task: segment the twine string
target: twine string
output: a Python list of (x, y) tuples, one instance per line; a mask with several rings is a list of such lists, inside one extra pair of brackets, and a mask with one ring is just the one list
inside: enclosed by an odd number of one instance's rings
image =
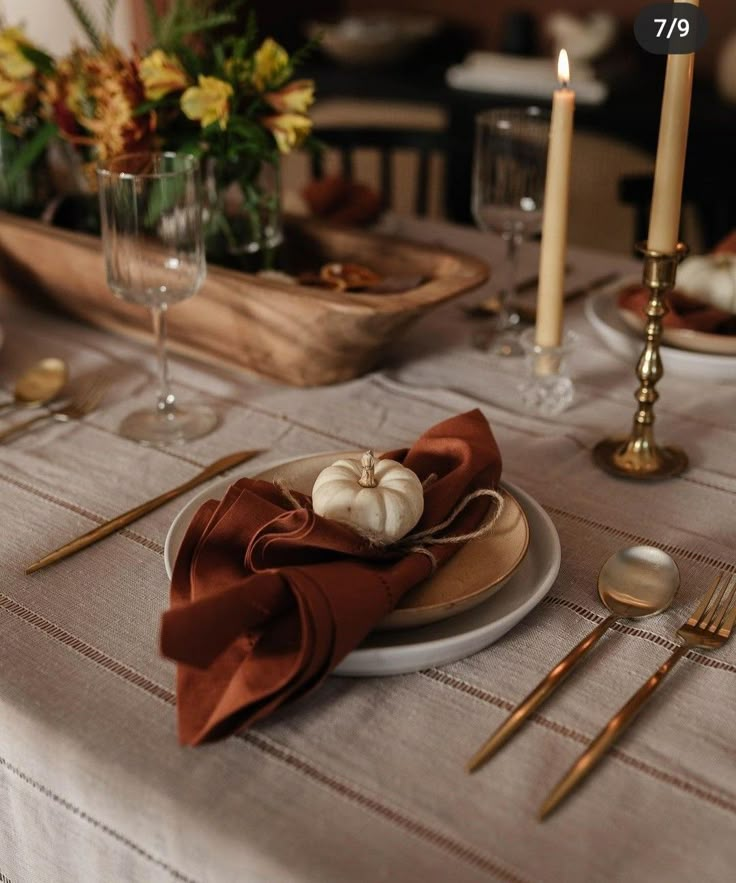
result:
[[(486, 535), (492, 530), (503, 511), (504, 501), (502, 494), (492, 488), (480, 488), (465, 496), (455, 507), (445, 520), (431, 528), (411, 533), (393, 543), (387, 543), (379, 536), (361, 530), (350, 524), (372, 547), (379, 547), (387, 551), (405, 552), (422, 554), (428, 557), (432, 566), (432, 574), (436, 571), (438, 564), (435, 556), (426, 546), (445, 544), (461, 544)], [(471, 502), (481, 497), (488, 497), (497, 504), (491, 508), (479, 527), (470, 532), (443, 537), (442, 532), (450, 527)], [(303, 507), (284, 479), (275, 476), (273, 482), (293, 510)], [(425, 481), (427, 486), (437, 478), (434, 474)]]

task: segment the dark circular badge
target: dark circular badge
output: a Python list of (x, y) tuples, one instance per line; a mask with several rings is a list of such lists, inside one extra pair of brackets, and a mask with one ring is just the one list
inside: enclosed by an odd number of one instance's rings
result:
[(667, 2), (648, 5), (642, 9), (635, 20), (634, 29), (635, 36), (640, 46), (648, 52), (661, 55), (674, 54), (686, 54), (694, 52), (701, 47), (707, 38), (708, 24), (705, 14), (699, 7), (687, 2)]

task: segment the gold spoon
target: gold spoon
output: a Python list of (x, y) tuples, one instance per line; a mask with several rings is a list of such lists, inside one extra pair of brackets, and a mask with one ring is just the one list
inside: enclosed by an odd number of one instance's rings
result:
[(466, 769), (469, 773), (475, 771), (492, 757), (520, 727), (525, 720), (550, 696), (605, 633), (619, 618), (638, 619), (661, 613), (671, 605), (680, 584), (680, 576), (676, 563), (667, 553), (651, 546), (639, 545), (620, 550), (607, 559), (600, 571), (598, 579), (598, 594), (601, 601), (610, 612), (609, 616), (602, 622), (568, 654), (551, 671), (517, 707), (468, 762)]
[(44, 358), (30, 368), (19, 377), (15, 385), (13, 401), (0, 405), (0, 412), (21, 407), (36, 407), (47, 403), (57, 395), (66, 383), (68, 374), (65, 362), (57, 358)]

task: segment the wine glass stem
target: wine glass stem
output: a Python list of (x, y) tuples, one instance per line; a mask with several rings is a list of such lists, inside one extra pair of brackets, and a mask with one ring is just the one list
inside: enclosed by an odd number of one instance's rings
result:
[(167, 305), (163, 304), (152, 308), (153, 327), (156, 340), (157, 359), (159, 372), (159, 389), (157, 405), (158, 411), (163, 417), (175, 411), (176, 402), (175, 397), (170, 389), (166, 346), (167, 334)]
[(506, 245), (506, 284), (499, 298), (500, 304), (497, 320), (497, 326), (499, 330), (506, 330), (512, 327), (509, 304), (513, 302), (516, 292), (516, 286), (518, 263), (518, 256), (519, 246), (522, 241), (522, 236), (517, 232), (509, 230), (503, 234)]

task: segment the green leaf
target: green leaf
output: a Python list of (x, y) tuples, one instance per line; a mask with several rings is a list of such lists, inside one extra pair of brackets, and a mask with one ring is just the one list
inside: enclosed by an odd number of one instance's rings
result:
[(178, 96), (174, 98), (168, 97), (160, 99), (143, 101), (134, 109), (132, 115), (136, 117), (144, 115), (154, 110), (173, 108), (178, 106)]
[(66, 0), (67, 4), (78, 22), (86, 34), (93, 46), (99, 51), (102, 47), (102, 39), (97, 26), (92, 15), (82, 0)]
[(213, 29), (226, 25), (234, 23), (235, 19), (230, 13), (219, 13), (221, 14), (211, 15), (206, 18), (188, 20), (172, 26), (169, 35), (169, 40), (172, 44), (190, 34)]
[(160, 18), (154, 0), (144, 0), (146, 15), (154, 44), (160, 43)]
[(32, 166), (35, 161), (39, 158), (52, 138), (58, 133), (58, 128), (55, 123), (47, 122), (39, 128), (31, 138), (24, 144), (20, 148), (7, 170), (6, 177), (8, 183), (15, 183), (20, 177), (22, 173)]
[(112, 32), (114, 16), (117, 4), (117, 0), (105, 0), (104, 16), (104, 20), (106, 33), (110, 34)]
[(323, 34), (321, 32), (311, 39), (302, 47), (294, 52), (290, 57), (292, 69), (295, 69), (300, 66), (313, 55), (315, 51), (319, 48)]
[(202, 60), (199, 55), (186, 45), (181, 45), (177, 50), (177, 55), (186, 72), (193, 81), (197, 81), (199, 74), (203, 72)]
[(258, 29), (255, 11), (252, 8), (248, 13), (246, 21), (246, 25), (242, 40), (243, 42), (242, 57), (244, 57), (254, 49), (258, 36)]
[(19, 44), (18, 48), (23, 56), (35, 66), (43, 75), (50, 76), (54, 74), (55, 66), (52, 57), (41, 50), (31, 46)]

